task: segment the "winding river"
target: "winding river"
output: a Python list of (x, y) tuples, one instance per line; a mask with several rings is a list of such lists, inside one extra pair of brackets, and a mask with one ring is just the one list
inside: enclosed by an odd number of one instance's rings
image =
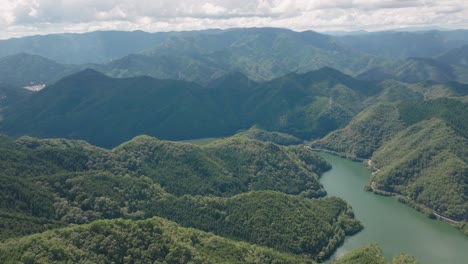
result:
[(356, 216), (365, 226), (364, 230), (357, 234), (346, 239), (344, 243), (331, 258), (337, 258), (352, 250), (362, 246), (378, 242), (388, 260), (402, 252), (418, 257), (421, 264), (468, 264), (468, 238), (455, 228), (447, 224), (429, 218), (392, 198), (380, 196), (364, 191), (363, 187), (367, 184), (371, 174), (361, 163), (351, 161), (325, 153), (318, 153), (332, 165), (332, 169), (322, 176), (321, 181), (329, 195), (341, 197), (352, 206)]

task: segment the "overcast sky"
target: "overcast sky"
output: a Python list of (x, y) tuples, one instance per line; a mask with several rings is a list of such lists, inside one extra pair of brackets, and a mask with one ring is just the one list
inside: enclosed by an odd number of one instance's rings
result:
[(451, 29), (458, 28), (468, 29), (468, 0), (190, 0), (24, 0), (0, 0), (0, 39), (29, 35), (66, 32), (84, 32), (98, 30), (141, 30), (153, 32), (157, 31), (186, 30), (213, 28), (248, 27), (281, 27), (295, 30), (338, 31), (366, 30), (370, 31), (408, 27), (438, 27)]

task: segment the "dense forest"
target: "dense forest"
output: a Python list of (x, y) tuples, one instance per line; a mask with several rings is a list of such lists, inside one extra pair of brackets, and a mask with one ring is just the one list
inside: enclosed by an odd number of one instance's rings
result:
[(468, 104), (456, 99), (441, 98), (432, 100), (386, 104), (379, 104), (365, 110), (355, 117), (346, 128), (332, 132), (322, 139), (312, 143), (313, 147), (332, 150), (351, 157), (370, 158), (380, 170), (373, 178), (377, 188), (389, 192), (401, 194), (408, 203), (416, 202), (431, 209), (427, 212), (431, 216), (432, 211), (455, 220), (462, 221), (468, 219), (467, 197), (466, 193), (468, 169), (467, 137), (468, 129), (466, 119), (468, 115)]
[[(444, 217), (468, 234), (467, 188), (468, 184), (468, 68), (467, 63), (468, 31), (372, 32), (335, 36), (309, 31), (300, 32), (275, 28), (241, 28), (157, 33), (108, 31), (79, 34), (59, 34), (0, 40), (0, 263), (314, 263), (327, 261), (348, 237), (366, 228), (354, 215), (353, 208), (341, 198), (329, 197), (319, 179), (332, 165), (311, 150), (324, 150), (355, 160), (362, 160), (374, 171), (366, 189), (380, 194), (392, 196), (432, 217)], [(391, 263), (376, 243), (331, 260), (333, 264)], [(415, 257), (403, 254), (393, 257), (393, 264), (418, 263)], [(191, 144), (191, 139), (201, 139), (204, 144)], [(35, 85), (44, 89), (38, 91), (28, 90)]]
[(94, 147), (85, 142), (57, 139), (39, 139), (27, 137), (16, 139), (2, 137), (0, 141), (1, 192), (2, 230), (0, 237), (3, 240), (72, 224), (85, 224), (100, 219), (124, 218), (129, 219), (145, 219), (155, 215), (175, 221), (185, 227), (192, 227), (226, 237), (295, 254), (306, 255), (315, 260), (325, 259), (342, 243), (346, 235), (351, 235), (362, 229), (362, 225), (355, 219), (351, 208), (339, 198), (309, 199), (325, 195), (323, 188), (318, 182), (318, 175), (329, 169), (328, 163), (302, 146), (282, 146), (249, 138), (241, 134), (233, 137), (217, 141), (202, 147), (186, 143), (162, 141), (146, 136), (140, 136), (111, 150)]

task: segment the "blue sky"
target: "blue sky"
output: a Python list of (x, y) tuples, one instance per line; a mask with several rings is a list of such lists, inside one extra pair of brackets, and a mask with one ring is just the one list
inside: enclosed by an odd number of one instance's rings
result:
[(468, 29), (468, 0), (462, 0), (280, 0), (196, 0), (190, 1), (170, 0), (0, 0), (0, 39), (29, 35), (68, 32), (84, 32), (98, 30), (143, 30), (152, 32), (161, 31), (241, 27), (279, 27), (288, 28), (299, 31), (305, 30), (326, 31), (345, 31), (364, 30), (371, 31), (410, 27), (438, 27), (450, 29), (459, 28)]

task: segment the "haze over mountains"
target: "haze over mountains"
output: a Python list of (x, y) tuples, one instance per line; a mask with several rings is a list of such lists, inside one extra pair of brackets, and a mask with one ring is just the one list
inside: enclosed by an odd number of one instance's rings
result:
[[(157, 78), (193, 81), (203, 85), (228, 73), (238, 71), (257, 81), (270, 80), (292, 72), (303, 73), (325, 67), (331, 67), (353, 76), (380, 80), (391, 79), (407, 82), (426, 80), (468, 82), (468, 71), (461, 60), (449, 59), (451, 51), (459, 49), (468, 43), (468, 31), (386, 32), (370, 33), (363, 35), (337, 37), (318, 33), (311, 31), (297, 32), (285, 29), (267, 28), (251, 28), (246, 29), (212, 30), (161, 33), (131, 32), (96, 32), (81, 34), (63, 34), (27, 37), (18, 39), (0, 40), (0, 57), (14, 55), (18, 57), (5, 57), (0, 62), (2, 75), (0, 82), (8, 84), (22, 84), (32, 80), (24, 80), (24, 75), (18, 76), (16, 69), (20, 68), (22, 72), (33, 72), (41, 76), (34, 81), (49, 84), (68, 74), (87, 68), (93, 68), (114, 77), (128, 77), (145, 75)], [(53, 61), (47, 61), (38, 57), (30, 57), (25, 54), (37, 55)], [(21, 67), (7, 60), (22, 61)], [(403, 70), (412, 72), (409, 76), (400, 74)], [(56, 69), (53, 74), (46, 71), (52, 68)]]
[[(321, 149), (354, 159), (369, 159), (366, 163), (376, 171), (369, 181), (368, 189), (380, 194), (390, 195), (432, 217), (444, 217), (468, 235), (467, 187), (468, 183), (468, 68), (467, 63), (468, 31), (380, 32), (339, 36), (274, 28), (239, 28), (235, 29), (157, 33), (116, 31), (50, 35), (0, 40), (0, 132), (7, 136), (0, 136), (0, 262), (12, 263), (22, 261), (65, 262), (79, 260), (123, 263), (130, 260), (193, 263), (217, 263), (222, 259), (235, 263), (309, 263), (325, 261), (349, 237), (364, 228), (347, 202), (337, 197), (325, 197), (327, 192), (318, 180), (331, 165), (310, 149)], [(377, 245), (371, 245), (351, 253), (335, 263), (388, 263)], [(186, 140), (211, 137), (221, 138), (203, 146), (166, 140)], [(413, 257), (401, 254), (393, 263), (417, 263)], [(32, 92), (23, 86), (46, 85), (41, 91)], [(113, 247), (109, 241), (121, 241)]]

